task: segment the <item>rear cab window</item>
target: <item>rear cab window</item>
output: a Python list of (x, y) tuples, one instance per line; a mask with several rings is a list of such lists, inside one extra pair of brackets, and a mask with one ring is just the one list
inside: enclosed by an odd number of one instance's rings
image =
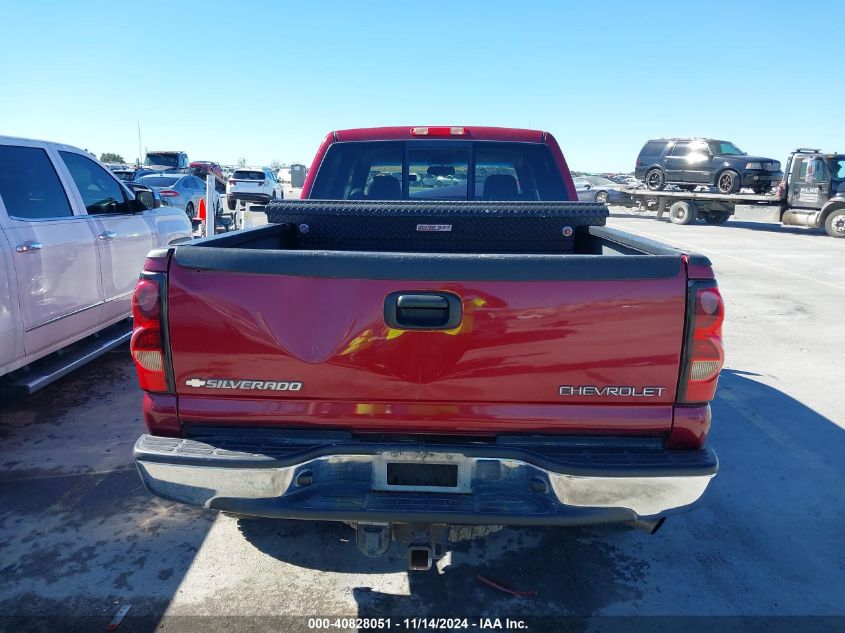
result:
[(328, 150), (319, 168), (310, 197), (316, 199), (432, 199), (455, 200), (477, 199), (504, 200), (568, 200), (566, 188), (549, 148), (545, 144), (483, 141), (468, 142), (464, 141), (441, 142), (431, 141), (382, 141), (378, 142), (343, 142), (333, 144)]
[(0, 196), (10, 217), (23, 220), (42, 220), (72, 217), (73, 211), (64, 189), (47, 152), (43, 148), (9, 145), (0, 145)]

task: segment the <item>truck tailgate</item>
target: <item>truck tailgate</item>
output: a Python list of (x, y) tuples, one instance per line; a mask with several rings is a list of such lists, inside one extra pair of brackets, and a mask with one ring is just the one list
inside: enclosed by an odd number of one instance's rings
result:
[[(188, 247), (175, 252), (168, 274), (169, 339), (181, 424), (300, 428), (316, 427), (385, 432), (434, 432), (448, 434), (539, 432), (657, 435), (670, 430), (683, 338), (687, 273), (680, 257), (639, 255), (538, 257), (505, 255), (484, 258), (484, 274), (477, 274), (478, 255), (471, 262), (460, 255), (385, 254), (376, 274), (361, 275), (359, 264), (343, 266), (343, 253), (318, 257), (304, 253), (265, 253), (261, 268), (244, 264), (251, 251)], [(461, 321), (455, 328), (433, 331), (387, 326), (384, 305), (391, 293), (455, 295), (460, 303)], [(195, 253), (221, 251), (213, 266)]]

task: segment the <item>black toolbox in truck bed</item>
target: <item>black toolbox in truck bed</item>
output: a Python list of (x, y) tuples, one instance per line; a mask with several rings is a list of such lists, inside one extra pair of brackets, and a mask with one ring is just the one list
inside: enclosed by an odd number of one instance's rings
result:
[(377, 251), (523, 253), (570, 253), (574, 251), (574, 232), (582, 227), (604, 225), (608, 216), (607, 207), (601, 204), (560, 201), (529, 201), (485, 202), (412, 200), (392, 201), (348, 201), (303, 200), (274, 202), (266, 207), (268, 222), (279, 224), (290, 224), (296, 227), (297, 241), (302, 249), (345, 250), (353, 243), (358, 247)]

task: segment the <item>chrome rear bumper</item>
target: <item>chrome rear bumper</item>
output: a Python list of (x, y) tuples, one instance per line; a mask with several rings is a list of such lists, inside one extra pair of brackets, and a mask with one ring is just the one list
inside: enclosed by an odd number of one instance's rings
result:
[[(652, 442), (636, 443), (546, 438), (538, 442), (475, 444), (376, 443), (350, 439), (327, 441), (311, 437), (276, 437), (269, 443), (233, 436), (178, 439), (141, 435), (134, 448), (136, 464), (145, 486), (156, 495), (185, 503), (239, 514), (284, 518), (380, 522), (425, 522), (460, 524), (565, 525), (599, 523), (658, 517), (687, 508), (701, 497), (719, 466), (711, 450), (667, 451)], [(441, 464), (453, 469), (455, 480), (449, 486), (392, 482), (386, 471), (389, 464), (418, 464)]]

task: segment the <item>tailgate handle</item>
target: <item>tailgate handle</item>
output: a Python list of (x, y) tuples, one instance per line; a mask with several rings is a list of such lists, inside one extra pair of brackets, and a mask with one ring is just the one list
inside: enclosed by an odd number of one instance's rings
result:
[(385, 300), (384, 315), (386, 324), (390, 327), (398, 329), (415, 330), (441, 330), (452, 329), (460, 325), (462, 316), (461, 301), (459, 297), (451, 293), (417, 292), (392, 292)]

